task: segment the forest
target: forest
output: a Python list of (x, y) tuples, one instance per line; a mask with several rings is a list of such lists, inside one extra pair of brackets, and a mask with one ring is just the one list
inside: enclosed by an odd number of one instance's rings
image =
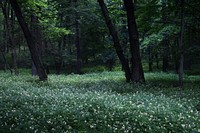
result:
[(200, 133), (200, 1), (196, 0), (74, 0), (0, 0), (0, 104), (0, 132), (5, 133), (13, 132), (18, 133), (24, 132), (81, 133), (176, 133)]

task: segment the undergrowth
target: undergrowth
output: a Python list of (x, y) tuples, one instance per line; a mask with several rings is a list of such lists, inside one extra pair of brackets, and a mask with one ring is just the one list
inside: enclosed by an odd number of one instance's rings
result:
[(84, 132), (89, 132), (93, 133), (100, 132), (111, 133), (115, 132), (152, 133), (171, 132), (178, 133), (200, 132), (200, 118), (199, 114), (200, 108), (200, 76), (184, 76), (185, 87), (181, 89), (177, 87), (177, 77), (175, 74), (155, 73), (145, 73), (146, 80), (146, 84), (129, 84), (124, 81), (124, 76), (122, 72), (109, 72), (95, 73), (80, 75), (49, 75), (49, 79), (48, 82), (39, 82), (36, 77), (32, 77), (25, 73), (19, 76), (12, 76), (7, 73), (0, 72), (0, 132)]

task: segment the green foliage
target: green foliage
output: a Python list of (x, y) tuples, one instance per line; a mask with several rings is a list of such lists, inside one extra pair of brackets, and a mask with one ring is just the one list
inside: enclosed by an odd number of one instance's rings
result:
[(18, 77), (12, 76), (6, 73), (0, 72), (0, 101), (0, 132), (83, 132), (135, 132), (198, 132), (200, 129), (199, 105), (200, 97), (199, 86), (200, 76), (186, 76), (184, 77), (186, 85), (184, 90), (179, 90), (179, 88), (173, 87), (172, 84), (176, 79), (174, 74), (154, 73), (147, 73), (146, 75), (147, 83), (142, 85), (140, 84), (129, 84), (125, 83), (122, 72), (112, 72), (94, 73), (82, 75), (62, 75), (58, 76), (54, 75), (49, 75), (49, 82), (38, 82), (35, 78), (25, 74)]
[(47, 34), (49, 38), (59, 40), (65, 35), (67, 35), (72, 34), (70, 30), (66, 30), (65, 28), (51, 27), (49, 27), (49, 28), (45, 30), (46, 36)]

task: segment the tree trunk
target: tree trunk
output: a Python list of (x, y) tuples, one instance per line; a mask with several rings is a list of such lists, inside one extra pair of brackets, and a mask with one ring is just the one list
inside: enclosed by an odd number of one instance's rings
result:
[(32, 60), (32, 76), (38, 76), (38, 75), (37, 71), (36, 66)]
[[(69, 35), (64, 35), (63, 40), (63, 48), (62, 48), (63, 50), (64, 52), (67, 46), (67, 42)], [(70, 18), (71, 17), (67, 16), (65, 18), (65, 27), (67, 31), (70, 27), (71, 26), (67, 26), (70, 24)]]
[(174, 48), (172, 49), (176, 49), (174, 51), (174, 58), (173, 56), (174, 60), (174, 68), (176, 73), (178, 74), (179, 64), (178, 54), (179, 40), (180, 40), (179, 37), (175, 37), (174, 44)]
[(131, 60), (131, 64), (132, 80), (135, 82), (145, 82), (144, 74), (142, 66), (140, 53), (139, 42), (139, 37), (136, 23), (134, 11), (134, 5), (132, 0), (123, 0), (124, 2), (125, 7), (127, 14), (128, 25), (129, 39), (130, 44)]
[[(184, 70), (192, 70), (192, 62), (193, 60), (191, 55), (187, 54), (187, 58), (184, 58)], [(192, 31), (190, 27), (188, 29), (188, 36), (187, 41), (188, 39), (187, 45), (188, 43), (189, 47), (193, 47), (192, 44), (193, 46), (192, 39), (193, 41), (192, 37), (192, 33), (191, 35)]]
[(22, 29), (28, 45), (31, 55), (31, 57), (36, 67), (38, 73), (39, 79), (43, 81), (46, 80), (47, 80), (47, 75), (44, 68), (40, 58), (40, 54), (39, 56), (38, 51), (35, 39), (34, 38), (29, 29), (27, 24), (24, 19), (22, 15), (21, 9), (18, 4), (16, 0), (10, 0), (10, 3), (15, 13), (19, 23)]
[(121, 48), (120, 42), (118, 36), (118, 34), (113, 23), (112, 22), (110, 18), (108, 10), (104, 2), (104, 0), (98, 0), (98, 2), (101, 8), (102, 13), (108, 28), (111, 35), (113, 39), (115, 49), (118, 57), (122, 65), (123, 70), (124, 68), (126, 80), (128, 82), (132, 81), (131, 80), (131, 74), (128, 61), (125, 57), (123, 51), (122, 46)]
[[(4, 39), (3, 43), (4, 43), (3, 47), (3, 51), (2, 52), (1, 50), (2, 54), (5, 54), (7, 50), (7, 44), (8, 46), (6, 39), (7, 41), (7, 33), (4, 31), (6, 31), (6, 27), (5, 24), (6, 26), (5, 22), (5, 18), (4, 17), (3, 24), (3, 32), (4, 30), (3, 35), (3, 41)], [(7, 66), (8, 65), (4, 64), (4, 69), (5, 73), (7, 70)]]
[[(38, 35), (37, 32), (37, 27), (36, 29), (37, 23), (37, 17), (36, 16), (32, 14), (31, 17), (31, 32), (35, 37), (36, 39)], [(31, 69), (32, 73), (32, 76), (37, 76), (38, 74), (36, 67), (33, 61), (32, 60), (32, 64), (30, 65), (32, 65)], [(40, 53), (38, 48), (38, 53), (39, 51), (38, 55)], [(37, 48), (39, 47), (37, 46), (36, 46)]]
[(156, 63), (156, 67), (158, 71), (159, 69), (159, 62), (158, 53), (156, 53), (155, 55)]
[[(0, 53), (2, 53), (2, 57), (3, 57), (5, 67), (10, 70), (11, 74), (13, 73), (13, 70), (12, 70), (7, 62), (6, 58), (3, 52)], [(6, 73), (6, 68), (5, 71)]]
[[(162, 35), (164, 36), (164, 38), (162, 42), (163, 48), (162, 53), (163, 51), (163, 59), (162, 70), (163, 72), (167, 72), (169, 67), (169, 39), (167, 34)], [(166, 7), (167, 7), (166, 3), (167, 4), (165, 0), (162, 0), (162, 18), (161, 18), (164, 23), (164, 27), (167, 20), (167, 12)]]
[[(78, 17), (78, 13), (79, 12), (75, 11), (75, 42), (77, 53), (77, 57), (76, 72), (77, 74), (81, 74), (81, 65), (82, 63), (81, 58), (81, 54), (80, 39), (80, 35), (79, 26)], [(77, 0), (75, 0), (75, 8), (77, 8)]]
[(169, 41), (167, 36), (166, 35), (163, 41), (162, 40), (163, 46), (163, 63), (162, 68), (163, 72), (167, 72), (169, 68)]
[(56, 74), (60, 74), (61, 72), (62, 67), (63, 63), (62, 56), (62, 43), (61, 39), (58, 43), (58, 50), (57, 57), (55, 61)]
[(149, 72), (153, 71), (152, 64), (153, 66), (153, 61), (152, 50), (151, 46), (148, 46), (148, 61), (149, 59), (148, 63), (149, 67)]
[[(12, 41), (13, 39), (12, 48), (12, 58), (13, 66), (15, 74), (15, 75), (19, 75), (19, 72), (17, 64), (17, 52), (16, 43), (14, 43), (14, 33), (12, 30), (11, 37)], [(14, 24), (15, 18), (13, 10), (11, 10), (11, 27), (13, 31), (14, 29)]]
[(11, 13), (11, 20), (10, 22), (9, 15), (9, 13), (8, 15), (10, 8), (9, 10), (6, 2), (5, 6), (4, 8), (2, 3), (1, 2), (0, 4), (2, 4), (1, 9), (2, 7), (2, 11), (5, 19), (5, 27), (6, 33), (8, 37), (8, 40), (12, 49), (11, 53), (12, 52), (11, 56), (12, 54), (12, 61), (15, 75), (18, 75), (19, 73), (17, 65), (17, 57), (16, 48), (16, 44), (14, 42), (14, 35), (12, 35), (11, 29), (12, 31), (11, 26), (13, 29), (13, 22), (11, 24), (11, 21), (14, 21), (13, 19), (14, 19), (13, 13)]
[(182, 89), (183, 85), (183, 64), (184, 60), (183, 49), (183, 44), (184, 30), (184, 21), (185, 11), (184, 7), (185, 8), (184, 6), (185, 0), (181, 0), (181, 25), (180, 29), (181, 28), (180, 32), (180, 36), (179, 49), (179, 54), (180, 54), (179, 58), (180, 56), (179, 61), (179, 72), (178, 70), (179, 74), (178, 74), (179, 76), (179, 85)]

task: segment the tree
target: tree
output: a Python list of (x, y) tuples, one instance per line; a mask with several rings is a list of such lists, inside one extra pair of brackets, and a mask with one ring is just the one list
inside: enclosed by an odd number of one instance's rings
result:
[[(169, 39), (169, 35), (166, 33), (163, 34), (163, 39), (161, 43), (162, 43), (163, 47), (163, 63), (162, 68), (163, 72), (167, 72), (169, 68), (169, 41), (170, 43)], [(161, 19), (163, 22), (164, 27), (165, 27), (167, 19), (167, 13), (168, 13), (166, 9), (167, 8), (167, 4), (170, 4), (168, 3), (164, 0), (161, 1), (162, 5), (162, 10)]]
[[(13, 10), (10, 10), (9, 5), (9, 3), (7, 1), (3, 3), (2, 1), (0, 2), (2, 10), (5, 20), (5, 27), (6, 33), (8, 36), (8, 40), (10, 45), (12, 49), (12, 62), (14, 70), (15, 75), (18, 75), (19, 73), (19, 71), (17, 65), (17, 60), (16, 45), (14, 40), (14, 36), (12, 31), (14, 27), (13, 24), (14, 26), (14, 18), (15, 20)], [(9, 17), (10, 15), (9, 13), (11, 12), (11, 18)]]
[(184, 30), (184, 23), (185, 9), (184, 10), (185, 6), (185, 0), (181, 0), (181, 23), (180, 27), (181, 25), (180, 35), (179, 50), (179, 55), (180, 53), (179, 60), (179, 68), (178, 72), (179, 76), (179, 86), (182, 87), (183, 87), (183, 63), (184, 59), (183, 50), (183, 44)]
[(45, 71), (44, 67), (41, 61), (40, 56), (38, 53), (37, 47), (35, 39), (31, 33), (27, 24), (24, 19), (24, 17), (22, 15), (21, 9), (17, 1), (15, 0), (10, 0), (10, 3), (15, 13), (19, 23), (22, 29), (28, 45), (30, 53), (31, 53), (31, 57), (36, 67), (38, 74), (40, 80), (43, 81), (47, 80), (47, 75)]
[[(181, 15), (181, 10), (180, 1), (166, 0), (143, 0), (135, 2), (119, 0), (104, 0), (104, 5), (107, 11), (107, 15), (103, 15), (104, 19), (102, 17), (102, 10), (99, 10), (100, 1), (94, 0), (65, 0), (16, 0), (21, 8), (23, 16), (26, 22), (33, 40), (32, 42), (39, 46), (35, 46), (39, 57), (42, 57), (45, 67), (49, 66), (50, 69), (54, 69), (57, 74), (62, 72), (71, 73), (83, 73), (90, 71), (97, 71), (90, 67), (94, 67), (102, 71), (107, 63), (111, 70), (113, 66), (123, 65), (127, 81), (142, 82), (143, 75), (141, 61), (144, 66), (149, 65), (149, 71), (154, 70), (157, 64), (158, 71), (162, 69), (159, 65), (163, 62), (163, 71), (169, 70), (169, 72), (176, 67), (178, 72), (180, 53), (183, 53), (184, 55), (184, 62), (183, 64), (185, 72), (191, 74), (198, 66), (199, 55), (200, 51), (199, 42), (199, 10), (196, 5), (200, 5), (200, 2), (193, 0), (189, 3), (185, 0), (184, 17), (184, 31), (184, 37), (182, 40), (184, 43), (184, 47), (181, 52), (178, 45), (180, 45)], [(6, 29), (10, 29), (10, 34), (16, 48), (17, 62), (18, 67), (31, 68), (32, 56), (31, 58), (26, 39), (23, 35), (23, 31), (21, 31), (15, 15), (12, 15), (10, 4), (7, 7), (9, 28), (7, 28), (5, 19), (2, 12), (0, 12), (0, 21), (1, 25), (0, 30), (0, 40), (1, 50), (5, 56), (7, 64), (13, 68), (14, 60), (13, 48)], [(2, 57), (0, 58), (1, 64), (5, 62)], [(4, 4), (10, 0), (1, 0)], [(5, 65), (1, 65), (0, 68), (3, 69)]]
[(135, 82), (143, 82), (145, 81), (144, 76), (144, 74), (142, 66), (140, 54), (139, 41), (139, 35), (138, 33), (136, 21), (134, 11), (134, 4), (132, 0), (123, 0), (124, 2), (125, 7), (127, 15), (128, 24), (129, 38), (130, 45), (131, 59), (131, 64), (132, 80)]
[[(76, 47), (77, 57), (76, 70), (77, 74), (80, 74), (81, 72), (81, 63), (82, 65), (81, 61), (82, 63), (81, 59), (81, 55), (80, 40), (80, 36), (79, 23), (78, 18), (79, 18), (77, 10), (75, 12), (75, 43)], [(78, 4), (77, 0), (74, 0), (75, 8), (77, 8), (77, 2)]]
[[(36, 42), (37, 42), (36, 45), (37, 50), (39, 55), (41, 56), (42, 46), (41, 41), (42, 43), (41, 38), (41, 37), (38, 26), (39, 21), (37, 16), (33, 14), (31, 16), (31, 32), (34, 37)], [(32, 74), (33, 76), (37, 76), (38, 75), (37, 71), (36, 66), (32, 60)], [(40, 46), (37, 45), (40, 44)]]
[(126, 81), (129, 82), (131, 81), (131, 74), (128, 61), (127, 60), (124, 55), (123, 50), (120, 44), (119, 37), (118, 39), (118, 34), (113, 23), (112, 22), (110, 17), (109, 14), (108, 10), (104, 2), (104, 0), (98, 0), (98, 2), (101, 8), (102, 13), (108, 28), (111, 35), (113, 39), (115, 49), (118, 57), (120, 61), (125, 72)]

